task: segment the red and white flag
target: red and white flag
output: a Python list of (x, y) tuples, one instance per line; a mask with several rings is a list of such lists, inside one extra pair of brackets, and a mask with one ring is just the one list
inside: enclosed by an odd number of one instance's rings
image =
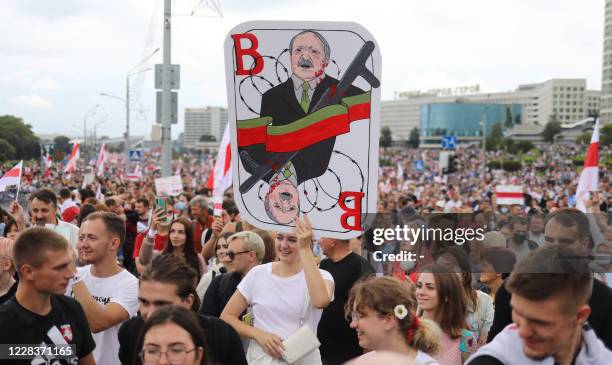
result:
[(209, 176), (209, 182), (212, 180), (214, 210), (214, 216), (220, 216), (222, 211), (223, 196), (226, 189), (232, 185), (231, 152), (229, 129), (229, 124), (227, 124), (220, 144), (216, 162)]
[(126, 175), (126, 180), (136, 182), (140, 180), (141, 174), (141, 169), (139, 164), (137, 164), (133, 172)]
[(45, 172), (44, 177), (49, 179), (51, 170), (52, 164), (52, 159), (48, 152), (45, 158)]
[(15, 185), (19, 186), (22, 174), (22, 167), (23, 161), (21, 161), (3, 175), (0, 179), (0, 192), (5, 191), (6, 187)]
[(96, 164), (97, 168), (97, 176), (102, 176), (104, 171), (104, 167), (106, 160), (108, 157), (108, 153), (106, 148), (106, 144), (102, 144), (102, 145), (99, 152), (98, 157)]
[(523, 187), (520, 185), (498, 185), (496, 188), (496, 201), (497, 205), (523, 205), (524, 203)]
[(64, 172), (69, 174), (76, 170), (76, 164), (80, 157), (80, 145), (79, 143), (75, 143), (73, 147), (72, 151), (65, 167)]
[(584, 162), (584, 167), (581, 173), (576, 193), (576, 208), (585, 213), (588, 211), (583, 201), (588, 198), (588, 194), (589, 192), (598, 190), (598, 183), (599, 173), (598, 164), (599, 130), (599, 118), (597, 118), (587, 153)]

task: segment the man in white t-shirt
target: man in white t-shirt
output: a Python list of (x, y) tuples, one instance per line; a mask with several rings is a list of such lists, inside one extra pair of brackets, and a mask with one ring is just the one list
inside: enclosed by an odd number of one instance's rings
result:
[(96, 346), (94, 357), (97, 364), (120, 364), (118, 356), (119, 345), (118, 338), (118, 331), (122, 322), (135, 315), (138, 309), (138, 279), (117, 264), (116, 258), (118, 249), (125, 238), (125, 222), (114, 213), (106, 212), (96, 212), (89, 215), (81, 225), (78, 243), (77, 247), (80, 261), (88, 265), (77, 269), (77, 274), (67, 289), (66, 294), (75, 298), (83, 308), (90, 326)]

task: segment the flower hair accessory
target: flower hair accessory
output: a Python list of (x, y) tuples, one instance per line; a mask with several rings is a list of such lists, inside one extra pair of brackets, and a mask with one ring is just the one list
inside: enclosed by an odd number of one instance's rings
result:
[(408, 311), (405, 305), (401, 304), (399, 304), (394, 307), (394, 314), (397, 319), (402, 320), (407, 316), (408, 312)]

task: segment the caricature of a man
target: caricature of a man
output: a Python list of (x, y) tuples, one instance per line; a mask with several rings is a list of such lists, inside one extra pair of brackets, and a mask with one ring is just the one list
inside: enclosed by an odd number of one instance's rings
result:
[[(304, 30), (293, 37), (290, 42), (292, 76), (284, 82), (270, 89), (263, 94), (260, 111), (260, 116), (267, 116), (272, 117), (272, 126), (287, 125), (309, 114), (326, 90), (335, 91), (338, 80), (326, 74), (325, 70), (330, 61), (331, 49), (325, 38), (318, 32), (311, 30)], [(335, 141), (335, 137), (331, 137), (300, 150), (291, 162), (295, 169), (298, 185), (307, 180), (323, 175), (327, 169)], [(269, 164), (279, 153), (266, 151), (264, 145), (259, 144), (241, 148), (249, 153), (250, 157), (260, 165)], [(342, 97), (362, 94), (363, 90), (351, 85)], [(281, 166), (275, 166), (274, 171), (269, 174), (262, 179), (269, 182)], [(252, 174), (256, 171), (247, 164), (244, 164), (247, 171)]]

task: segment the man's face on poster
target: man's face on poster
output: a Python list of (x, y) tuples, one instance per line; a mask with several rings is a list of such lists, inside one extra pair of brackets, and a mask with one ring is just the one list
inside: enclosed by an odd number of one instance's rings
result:
[(323, 44), (319, 38), (314, 33), (305, 33), (296, 37), (294, 40), (291, 52), (291, 62), (292, 72), (299, 78), (306, 81), (322, 76), (327, 65), (328, 60), (326, 57)]
[(266, 197), (266, 207), (268, 215), (276, 222), (282, 224), (290, 224), (299, 214), (299, 194), (297, 188), (288, 179), (280, 182), (276, 185), (272, 185)]

